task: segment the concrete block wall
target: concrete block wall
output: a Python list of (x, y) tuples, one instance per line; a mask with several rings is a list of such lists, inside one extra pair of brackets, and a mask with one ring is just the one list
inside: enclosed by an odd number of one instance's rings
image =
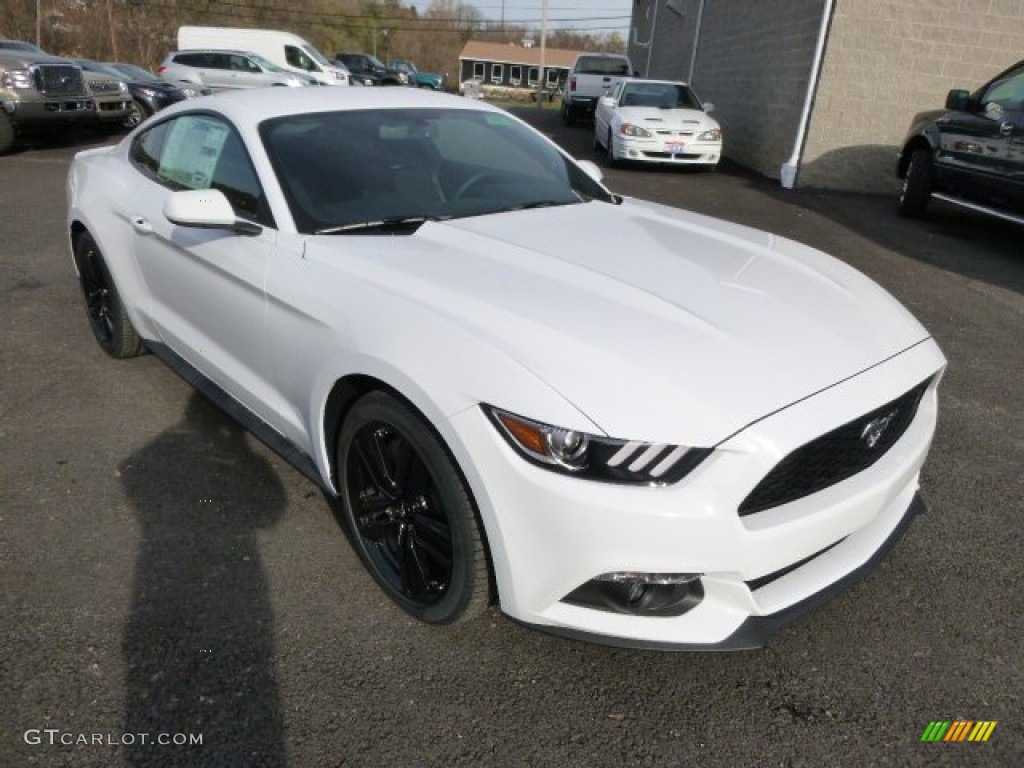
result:
[(973, 90), (1024, 56), (1024, 0), (836, 0), (824, 61), (796, 186), (876, 192), (894, 194), (899, 183), (895, 176), (895, 155), (916, 113), (942, 108), (949, 88)]

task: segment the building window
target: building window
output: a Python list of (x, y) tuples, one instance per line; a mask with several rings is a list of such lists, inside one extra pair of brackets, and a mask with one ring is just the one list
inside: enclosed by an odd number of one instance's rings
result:
[(510, 84), (516, 86), (520, 85), (522, 80), (522, 65), (510, 65)]
[(503, 81), (504, 65), (502, 64), (494, 63), (491, 67), (491, 82), (499, 84)]
[(484, 78), (484, 62), (473, 62), (473, 77), (482, 81)]
[(538, 67), (530, 67), (528, 71), (528, 85), (532, 87), (537, 85), (538, 81)]
[(559, 81), (560, 72), (556, 69), (547, 69), (545, 73), (546, 87), (556, 87)]

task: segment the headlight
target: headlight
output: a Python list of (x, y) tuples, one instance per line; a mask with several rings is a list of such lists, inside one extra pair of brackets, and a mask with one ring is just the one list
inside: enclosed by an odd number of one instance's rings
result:
[(701, 132), (696, 138), (700, 141), (720, 141), (722, 137), (721, 129), (717, 128)]
[(199, 90), (187, 87), (180, 88), (180, 89), (185, 98), (195, 98), (200, 95)]
[(711, 449), (614, 439), (563, 428), (531, 420), (485, 405), (484, 411), (506, 441), (522, 456), (532, 463), (557, 472), (603, 482), (643, 485), (665, 485), (676, 482), (686, 475), (711, 453)]
[(30, 71), (21, 69), (8, 70), (4, 75), (2, 81), (4, 86), (11, 89), (29, 89), (33, 87), (32, 76)]
[(626, 136), (647, 138), (652, 137), (653, 134), (648, 130), (636, 125), (628, 123), (623, 123), (620, 127), (620, 132)]
[(156, 96), (157, 92), (152, 89), (144, 87), (140, 87), (137, 89), (139, 94), (148, 98), (152, 98)]
[(409, 81), (409, 75), (403, 72), (399, 72), (399, 79), (403, 84), (407, 84)]
[(118, 81), (119, 91), (124, 94), (127, 94), (129, 91), (128, 87), (126, 83), (122, 81)]

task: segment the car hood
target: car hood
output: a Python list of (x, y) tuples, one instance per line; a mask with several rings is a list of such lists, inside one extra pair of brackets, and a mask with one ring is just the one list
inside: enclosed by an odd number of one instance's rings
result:
[(411, 237), (316, 237), (306, 256), (352, 269), (478, 335), (545, 381), (612, 437), (711, 446), (768, 414), (863, 371), (927, 338), (927, 332), (890, 296), (860, 273), (814, 249), (762, 232), (672, 208), (627, 199), (619, 206), (598, 202), (425, 224)]
[(718, 127), (718, 123), (704, 112), (696, 109), (661, 109), (649, 107), (626, 107), (618, 109), (617, 114), (621, 121), (631, 123), (656, 130), (660, 128), (671, 129), (690, 129), (700, 131), (707, 130)]

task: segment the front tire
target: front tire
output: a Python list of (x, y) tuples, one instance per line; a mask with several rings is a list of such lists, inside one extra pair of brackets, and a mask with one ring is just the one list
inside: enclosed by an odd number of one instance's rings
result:
[(124, 119), (122, 124), (125, 129), (132, 130), (151, 114), (144, 104), (133, 98), (130, 105), (129, 113)]
[(130, 319), (101, 252), (90, 233), (83, 233), (75, 242), (74, 256), (91, 329), (97, 342), (104, 351), (112, 357), (119, 359), (137, 356), (142, 352), (142, 341)]
[(924, 148), (917, 148), (911, 154), (899, 200), (898, 210), (901, 215), (910, 218), (920, 218), (925, 214), (931, 194), (932, 186), (932, 167), (931, 152)]
[(407, 613), (429, 624), (447, 624), (471, 619), (483, 612), (489, 602), (491, 583), (484, 539), (472, 498), (462, 475), (438, 437), (418, 414), (389, 394), (377, 390), (358, 399), (345, 418), (339, 432), (336, 462), (342, 512), (360, 558), (382, 590)]
[(607, 158), (607, 163), (608, 167), (613, 168), (619, 166), (620, 162), (615, 153), (612, 131), (610, 127), (607, 134), (607, 142), (606, 146)]

